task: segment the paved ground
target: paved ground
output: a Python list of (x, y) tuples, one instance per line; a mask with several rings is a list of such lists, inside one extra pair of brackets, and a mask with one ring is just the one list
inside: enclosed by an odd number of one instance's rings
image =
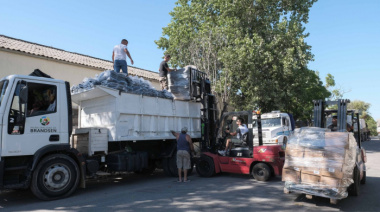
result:
[(157, 172), (151, 176), (130, 175), (106, 179), (96, 182), (89, 182), (87, 189), (80, 189), (72, 196), (68, 198), (49, 202), (40, 201), (33, 196), (30, 191), (1, 191), (0, 196), (0, 211), (115, 211), (243, 211), (348, 211), (380, 211), (380, 165), (380, 142), (377, 137), (371, 141), (362, 143), (367, 151), (368, 160), (367, 167), (367, 184), (361, 187), (361, 193), (359, 197), (349, 197), (340, 201), (337, 205), (330, 205), (329, 199), (321, 198), (307, 199), (301, 194), (283, 194), (283, 183), (279, 177), (267, 182), (258, 182), (246, 175), (221, 174), (211, 178), (201, 178), (196, 173), (191, 176), (191, 183), (177, 183), (174, 178), (166, 178), (162, 172)]

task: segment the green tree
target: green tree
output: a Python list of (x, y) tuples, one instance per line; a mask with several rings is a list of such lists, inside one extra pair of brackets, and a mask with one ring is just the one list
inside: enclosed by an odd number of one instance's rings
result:
[(341, 87), (337, 87), (335, 81), (334, 76), (329, 73), (326, 77), (326, 89), (328, 89), (331, 94), (331, 97), (330, 95), (329, 100), (333, 100), (342, 99), (344, 94), (348, 92), (350, 92), (345, 90)]
[(370, 103), (367, 103), (363, 101), (357, 100), (355, 100), (348, 104), (348, 109), (354, 109), (358, 111), (361, 119), (362, 118), (363, 118), (367, 124), (369, 129), (371, 133), (371, 135), (377, 135), (377, 124), (376, 122), (370, 114), (369, 112), (369, 108), (371, 107)]
[(307, 23), (309, 9), (316, 0), (189, 0), (179, 0), (171, 13), (172, 19), (168, 26), (163, 28), (163, 36), (155, 42), (159, 47), (172, 55), (172, 66), (193, 64), (208, 74), (212, 83), (212, 88), (215, 93), (223, 101), (229, 101), (238, 110), (260, 109), (264, 112), (275, 110), (282, 110), (294, 113), (295, 117), (307, 117), (312, 113), (299, 109), (312, 106), (312, 99), (323, 99), (329, 97), (330, 95), (315, 72), (307, 68), (308, 62), (312, 60), (311, 47), (303, 40), (308, 36), (302, 24)]

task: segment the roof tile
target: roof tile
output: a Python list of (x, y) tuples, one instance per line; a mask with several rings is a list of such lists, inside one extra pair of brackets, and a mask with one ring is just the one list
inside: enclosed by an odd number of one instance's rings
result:
[[(52, 58), (58, 60), (65, 61), (71, 63), (97, 68), (107, 70), (113, 70), (113, 62), (89, 56), (76, 53), (70, 52), (55, 48), (46, 46), (39, 44), (26, 41), (9, 37), (8, 36), (0, 35), (0, 48), (2, 48), (17, 51), (35, 55), (48, 58)], [(159, 78), (158, 73), (135, 67), (129, 66), (128, 68), (129, 74), (149, 79), (153, 79), (158, 80)]]

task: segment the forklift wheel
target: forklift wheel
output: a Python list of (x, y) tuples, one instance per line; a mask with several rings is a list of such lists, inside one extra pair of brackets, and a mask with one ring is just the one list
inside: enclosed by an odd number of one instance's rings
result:
[(366, 184), (366, 171), (363, 171), (363, 177), (361, 181), (360, 180), (360, 184)]
[(202, 177), (210, 177), (214, 175), (215, 173), (215, 167), (214, 162), (212, 158), (204, 155), (202, 155), (198, 162), (196, 166), (196, 170), (198, 174)]
[(271, 175), (271, 170), (269, 166), (267, 164), (263, 163), (257, 163), (257, 164), (253, 166), (252, 170), (252, 174), (255, 179), (259, 181), (265, 181), (269, 180), (269, 179)]
[(359, 196), (360, 186), (360, 174), (358, 168), (355, 166), (353, 175), (354, 183), (350, 185), (350, 187), (348, 189), (348, 194), (351, 196)]

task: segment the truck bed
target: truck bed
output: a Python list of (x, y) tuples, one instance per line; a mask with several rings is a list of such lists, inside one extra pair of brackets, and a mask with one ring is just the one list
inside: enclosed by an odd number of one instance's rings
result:
[(79, 128), (100, 127), (109, 129), (108, 138), (109, 142), (116, 141), (163, 140), (175, 138), (169, 130), (179, 131), (183, 127), (187, 127), (189, 135), (193, 138), (200, 138), (201, 134), (200, 113), (201, 103), (197, 102), (187, 101), (173, 100), (156, 97), (152, 97), (128, 93), (102, 86), (95, 86), (93, 89), (72, 95), (72, 101), (79, 105), (79, 117), (78, 124)]

